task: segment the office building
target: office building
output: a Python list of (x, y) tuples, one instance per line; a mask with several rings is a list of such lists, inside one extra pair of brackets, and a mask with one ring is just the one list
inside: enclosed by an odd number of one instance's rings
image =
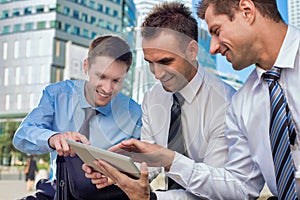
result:
[(295, 25), (296, 27), (300, 28), (300, 0), (288, 0), (288, 20), (289, 24)]

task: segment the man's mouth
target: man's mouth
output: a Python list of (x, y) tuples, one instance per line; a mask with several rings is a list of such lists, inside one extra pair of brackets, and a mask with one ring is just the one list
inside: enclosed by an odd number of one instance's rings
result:
[(102, 97), (107, 98), (111, 96), (111, 95), (103, 93), (103, 92), (96, 90), (97, 94), (101, 96)]

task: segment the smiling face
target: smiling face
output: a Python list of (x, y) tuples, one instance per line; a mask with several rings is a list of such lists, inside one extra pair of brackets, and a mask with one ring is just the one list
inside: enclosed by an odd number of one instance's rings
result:
[[(194, 63), (196, 59), (196, 52), (188, 53), (192, 45), (195, 49), (194, 45), (198, 43), (195, 41), (190, 42), (188, 45), (180, 44), (178, 38), (174, 35), (163, 31), (156, 36), (152, 38), (143, 38), (142, 43), (143, 50), (144, 54), (144, 58), (149, 64), (150, 70), (155, 76), (162, 84), (165, 90), (173, 92), (177, 91), (181, 89), (193, 78), (196, 73), (197, 69), (192, 63)], [(182, 49), (178, 48), (182, 47)]]
[(87, 58), (84, 63), (84, 68), (89, 77), (85, 84), (85, 96), (89, 104), (96, 107), (99, 106), (104, 106), (108, 104), (115, 95), (119, 92), (122, 87), (123, 81), (126, 75), (128, 68), (128, 66), (123, 62), (116, 61), (110, 57), (102, 56), (97, 56), (94, 60), (89, 66)]
[(226, 57), (227, 61), (231, 62), (234, 69), (239, 70), (243, 69), (249, 66), (254, 63), (255, 53), (257, 51), (253, 51), (254, 43), (256, 35), (251, 28), (250, 23), (242, 11), (236, 11), (234, 16), (231, 21), (227, 15), (223, 14), (216, 15), (214, 11), (214, 6), (210, 5), (207, 9), (205, 13), (205, 19), (208, 25), (208, 28), (211, 34), (212, 38), (211, 37), (210, 52), (212, 54), (216, 54), (220, 53), (221, 55)]

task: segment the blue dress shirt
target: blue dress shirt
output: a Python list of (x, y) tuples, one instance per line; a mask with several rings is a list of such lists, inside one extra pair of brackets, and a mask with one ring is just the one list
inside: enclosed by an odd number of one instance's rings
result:
[[(84, 85), (85, 81), (81, 80), (68, 80), (48, 85), (44, 90), (38, 106), (31, 111), (25, 118), (16, 132), (13, 139), (13, 143), (16, 148), (21, 151), (30, 154), (44, 154), (50, 152), (51, 170), (56, 171), (56, 166), (55, 162), (57, 155), (56, 151), (49, 146), (48, 141), (51, 136), (58, 133), (70, 132), (78, 132), (84, 120), (85, 115), (84, 108), (92, 106), (86, 100), (84, 93)], [(118, 93), (111, 101), (108, 105), (94, 108), (102, 113), (91, 119), (90, 124), (90, 141), (91, 145), (101, 148), (106, 149), (124, 140), (131, 138), (139, 138), (140, 136), (142, 122), (141, 120), (142, 114), (140, 106), (130, 98), (120, 93)]]

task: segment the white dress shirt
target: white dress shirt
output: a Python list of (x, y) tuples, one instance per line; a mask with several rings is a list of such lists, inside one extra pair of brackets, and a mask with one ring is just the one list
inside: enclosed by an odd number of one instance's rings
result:
[[(197, 177), (197, 182), (193, 183), (193, 187), (189, 187), (194, 194), (211, 199), (253, 199), (258, 196), (263, 186), (265, 181), (273, 194), (277, 196), (276, 180), (269, 136), (270, 114), (270, 100), (269, 96), (268, 85), (261, 77), (264, 70), (257, 67), (250, 75), (244, 85), (232, 98), (232, 102), (227, 115), (226, 122), (228, 128), (225, 133), (228, 145), (229, 145), (228, 160), (224, 168), (214, 168), (207, 165), (195, 162), (187, 158), (177, 155), (170, 172), (185, 173), (185, 177), (189, 177), (193, 176)], [(283, 89), (288, 102), (289, 107), (294, 120), (297, 134), (297, 141), (299, 145), (300, 121), (300, 36), (300, 31), (290, 25), (276, 61), (274, 65), (283, 68), (279, 82)], [(299, 148), (293, 151), (293, 157), (296, 165), (299, 166), (300, 157)]]
[[(185, 101), (181, 109), (181, 117), (185, 146), (187, 147), (188, 157), (196, 163), (204, 163), (216, 167), (223, 167), (227, 159), (227, 146), (224, 134), (225, 128), (225, 114), (230, 103), (231, 98), (235, 90), (215, 76), (205, 72), (203, 68), (199, 67), (198, 71), (194, 78), (179, 92), (184, 97)], [(146, 93), (142, 106), (143, 116), (143, 122), (141, 140), (167, 147), (167, 143), (170, 123), (170, 112), (173, 102), (172, 93), (165, 91), (160, 83), (159, 83)], [(184, 169), (192, 167), (193, 169), (193, 164), (186, 167), (186, 162), (181, 167), (180, 171), (175, 171), (171, 170), (167, 175), (175, 180), (188, 190), (195, 185), (198, 185), (197, 181), (198, 177), (194, 177), (191, 170), (187, 177)], [(156, 192), (159, 199), (170, 199), (170, 194), (173, 199), (190, 199), (194, 196), (184, 191), (170, 191), (166, 192)]]

